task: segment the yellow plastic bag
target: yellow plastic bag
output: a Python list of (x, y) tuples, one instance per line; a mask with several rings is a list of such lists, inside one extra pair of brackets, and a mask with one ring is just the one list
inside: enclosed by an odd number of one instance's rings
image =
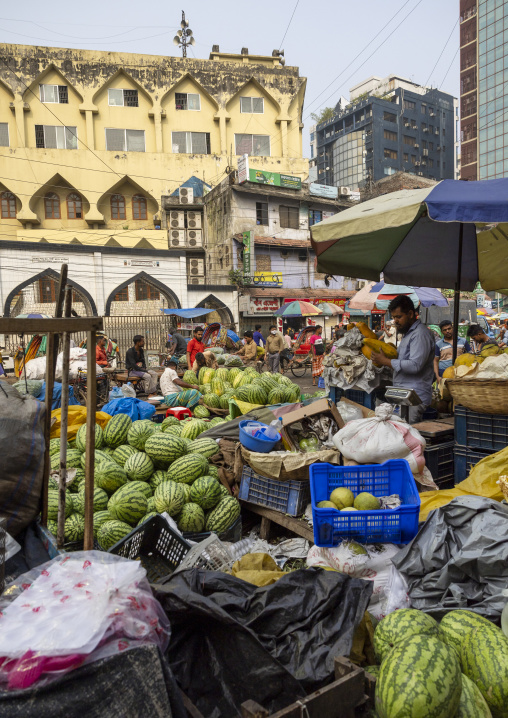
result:
[(450, 490), (426, 492), (420, 495), (421, 500), (420, 521), (424, 521), (431, 510), (443, 506), (458, 496), (471, 495), (476, 495), (500, 501), (504, 498), (502, 491), (497, 482), (500, 476), (506, 473), (506, 468), (508, 461), (508, 446), (506, 448), (494, 454), (487, 456), (475, 465), (468, 477), (454, 488)]
[(232, 570), (233, 577), (234, 576), (259, 587), (273, 584), (285, 574), (278, 566), (272, 557), (265, 553), (253, 553), (247, 554), (234, 563)]
[[(73, 405), (68, 407), (68, 425), (67, 438), (69, 441), (74, 439), (79, 429), (86, 421), (87, 411), (85, 407)], [(52, 425), (51, 429), (50, 438), (56, 438), (60, 437), (61, 419), (61, 409), (56, 409), (52, 411), (52, 419), (56, 419)], [(106, 413), (100, 411), (96, 413), (96, 423), (104, 429), (107, 424), (112, 417)]]

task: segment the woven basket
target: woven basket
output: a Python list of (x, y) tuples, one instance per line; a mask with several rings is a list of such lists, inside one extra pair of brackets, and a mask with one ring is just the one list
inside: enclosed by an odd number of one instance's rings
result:
[(491, 379), (487, 380), (473, 379), (449, 379), (446, 383), (455, 403), (480, 413), (504, 415), (508, 415), (508, 381), (501, 379)]

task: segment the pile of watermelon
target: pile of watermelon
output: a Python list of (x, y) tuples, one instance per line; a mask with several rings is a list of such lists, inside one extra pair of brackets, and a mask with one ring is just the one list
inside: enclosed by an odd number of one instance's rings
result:
[[(118, 414), (111, 419), (104, 430), (96, 424), (95, 442), (94, 495), (94, 535), (103, 549), (107, 550), (147, 519), (158, 513), (166, 512), (175, 519), (180, 530), (191, 532), (211, 531), (221, 534), (233, 525), (240, 515), (240, 504), (220, 482), (217, 468), (207, 461), (220, 450), (215, 440), (198, 437), (201, 432), (223, 419), (203, 420), (191, 417), (181, 422), (169, 415), (160, 425), (148, 420), (132, 421), (126, 414)], [(82, 541), (84, 534), (84, 500), (86, 425), (82, 425), (74, 441), (68, 443), (68, 466), (76, 468), (76, 475), (66, 492), (65, 540), (69, 542)], [(56, 536), (58, 509), (58, 486), (51, 478), (48, 505), (48, 527)], [(57, 470), (60, 462), (59, 451), (60, 439), (52, 439), (50, 446), (51, 470)]]
[(480, 615), (468, 610), (454, 610), (445, 615), (439, 623), (427, 614), (414, 609), (402, 609), (388, 615), (377, 625), (374, 636), (374, 647), (379, 664), (365, 669), (377, 676), (376, 691), (376, 714), (382, 718), (391, 718), (397, 716), (423, 716), (430, 718), (491, 718), (500, 718), (508, 715), (508, 639), (498, 627)]

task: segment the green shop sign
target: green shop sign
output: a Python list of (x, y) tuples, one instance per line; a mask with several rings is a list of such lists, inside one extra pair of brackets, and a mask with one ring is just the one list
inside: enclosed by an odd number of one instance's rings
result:
[(281, 187), (298, 190), (301, 190), (301, 180), (299, 177), (283, 174), (249, 168), (249, 181), (251, 182), (273, 186)]

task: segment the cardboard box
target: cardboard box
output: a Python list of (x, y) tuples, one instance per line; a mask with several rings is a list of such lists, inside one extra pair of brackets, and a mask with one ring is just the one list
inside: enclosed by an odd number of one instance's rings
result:
[(282, 438), (289, 448), (293, 450), (300, 451), (299, 443), (291, 436), (290, 425), (300, 422), (303, 419), (321, 414), (325, 414), (331, 416), (337, 424), (339, 429), (343, 428), (344, 422), (333, 401), (327, 398), (323, 398), (308, 405), (287, 413), (282, 416)]

